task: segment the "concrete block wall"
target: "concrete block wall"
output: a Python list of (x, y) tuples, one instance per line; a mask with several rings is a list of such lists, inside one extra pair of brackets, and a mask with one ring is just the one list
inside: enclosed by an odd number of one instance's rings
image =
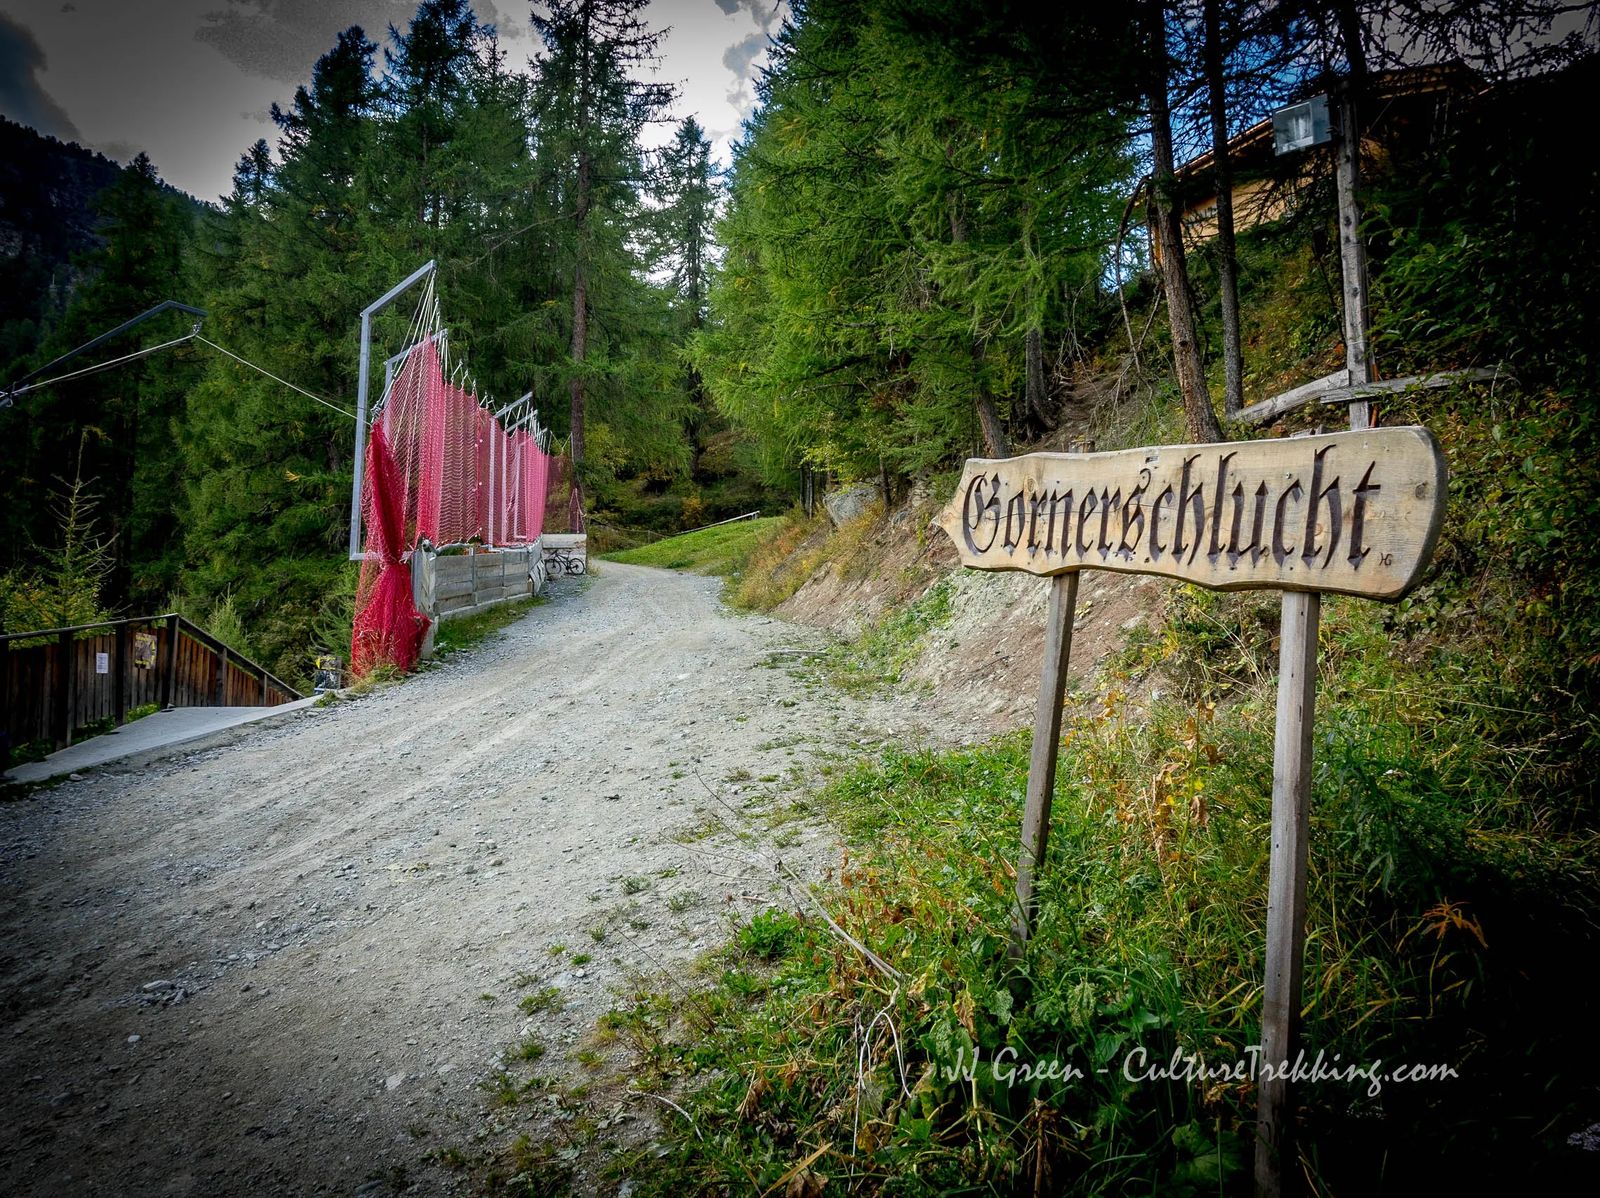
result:
[(497, 603), (537, 594), (536, 579), (529, 575), (542, 564), (538, 544), (527, 548), (500, 550), (480, 553), (438, 556), (433, 562), (433, 593), (439, 620), (447, 620)]

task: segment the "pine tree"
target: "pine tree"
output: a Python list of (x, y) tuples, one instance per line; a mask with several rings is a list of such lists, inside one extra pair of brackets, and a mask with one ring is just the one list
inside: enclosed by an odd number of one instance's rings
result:
[[(25, 431), (25, 443), (17, 446), (17, 487), (26, 495), (43, 496), (75, 457), (101, 499), (113, 564), (103, 598), (112, 609), (153, 602), (166, 591), (181, 562), (179, 522), (171, 498), (181, 475), (174, 428), (193, 370), (186, 355), (172, 352), (37, 391), (20, 401), (17, 421)], [(193, 236), (193, 209), (186, 200), (166, 187), (148, 156), (140, 153), (98, 199), (104, 244), (77, 262), (86, 280), (75, 294), (60, 325), (39, 356), (44, 362), (84, 343), (166, 299), (189, 297), (184, 255)], [(70, 372), (182, 335), (187, 317), (167, 316), (62, 367)], [(43, 503), (23, 503), (13, 508), (23, 537), (43, 543), (51, 538), (50, 516)]]
[(1222, 433), (1205, 382), (1198, 341), (1177, 197), (1169, 87), (1170, 71), (1166, 0), (1144, 0), (1147, 93), (1151, 126), (1150, 202), (1153, 212), (1157, 259), (1165, 294), (1174, 363), (1190, 438), (1197, 442), (1220, 442)]
[[(538, 123), (539, 155), (547, 184), (561, 199), (571, 261), (568, 448), (581, 481), (589, 454), (588, 408), (598, 370), (592, 360), (591, 319), (609, 291), (625, 289), (637, 266), (627, 244), (627, 230), (636, 224), (638, 189), (643, 177), (638, 139), (643, 129), (672, 100), (671, 86), (638, 80), (633, 72), (654, 61), (661, 34), (650, 30), (642, 18), (648, 0), (553, 0), (545, 13), (535, 9), (531, 20), (546, 49), (535, 62), (535, 110)], [(574, 509), (582, 502), (574, 490)]]
[(1116, 85), (1114, 66), (1130, 54), (1131, 29), (1119, 13), (1023, 16), (1025, 6), (946, 0), (861, 5), (817, 0), (781, 32), (761, 90), (763, 104), (736, 153), (721, 235), (726, 254), (713, 284), (710, 327), (697, 341), (697, 359), (721, 408), (763, 442), (765, 465), (779, 474), (805, 464), (851, 478), (924, 471), (980, 446), (1004, 454), (1013, 432), (1032, 432), (1055, 418), (1045, 346), (1074, 340), (1073, 312), (1091, 313), (1128, 174), (1126, 139), (1133, 96)]
[[(280, 134), (275, 167), (257, 146), (248, 153), (199, 265), (210, 315), (206, 331), (217, 342), (317, 395), (347, 404), (355, 386), (355, 314), (388, 284), (384, 256), (373, 253), (366, 222), (365, 166), (374, 141), (378, 92), (372, 73), (377, 47), (354, 26), (315, 65), (309, 85), (298, 88), (291, 108), (272, 110)], [(349, 509), (352, 427), (347, 417), (219, 355), (209, 354), (205, 377), (189, 396), (183, 442), (186, 477), (186, 600), (203, 612), (230, 595), (270, 669), (291, 680), (308, 672), (307, 628), (340, 576)]]

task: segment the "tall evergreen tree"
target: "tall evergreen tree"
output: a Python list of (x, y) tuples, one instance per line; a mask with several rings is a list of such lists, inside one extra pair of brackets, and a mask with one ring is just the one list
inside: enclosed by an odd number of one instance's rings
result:
[(588, 407), (598, 371), (592, 358), (591, 321), (607, 292), (625, 288), (637, 269), (629, 241), (629, 228), (637, 224), (638, 194), (644, 175), (639, 146), (640, 133), (672, 100), (670, 85), (637, 79), (634, 72), (654, 62), (662, 33), (649, 29), (643, 18), (648, 0), (554, 0), (544, 12), (536, 7), (531, 20), (545, 47), (535, 64), (535, 104), (541, 160), (546, 164), (546, 182), (561, 199), (571, 264), (568, 435), (571, 455), (581, 480), (588, 456)]
[(721, 408), (763, 442), (768, 468), (779, 471), (805, 463), (853, 478), (925, 470), (979, 445), (1003, 454), (1011, 434), (1051, 422), (1044, 344), (1068, 340), (1073, 316), (1090, 313), (1128, 174), (1126, 135), (1133, 94), (1115, 86), (1113, 66), (1130, 54), (1131, 30), (1122, 15), (1063, 12), (1044, 20), (1029, 6), (959, 0), (881, 0), (869, 5), (813, 0), (781, 32), (761, 90), (763, 104), (736, 153), (721, 236), (726, 254), (713, 285), (710, 325), (696, 357)]
[[(246, 155), (203, 264), (209, 332), (218, 342), (300, 387), (345, 406), (354, 390), (355, 314), (388, 284), (384, 256), (373, 254), (364, 217), (369, 206), (364, 181), (379, 97), (373, 69), (377, 48), (358, 26), (341, 33), (287, 109), (272, 109), (280, 134), (275, 167), (256, 148)], [(308, 625), (337, 585), (348, 518), (353, 430), (348, 417), (228, 359), (213, 354), (204, 379), (190, 394), (185, 431), (188, 571), (183, 588), (200, 611), (230, 595), (266, 664), (287, 679), (306, 675), (310, 657)]]
[[(74, 461), (88, 490), (99, 498), (99, 517), (109, 538), (113, 564), (105, 588), (106, 603), (114, 610), (158, 602), (181, 564), (178, 515), (170, 500), (182, 475), (173, 426), (193, 372), (187, 357), (171, 353), (37, 391), (21, 400), (12, 419), (24, 434), (14, 448), (19, 462), (15, 487), (39, 497), (71, 480)], [(187, 299), (185, 256), (194, 232), (193, 206), (163, 183), (149, 157), (141, 152), (98, 199), (103, 244), (77, 262), (85, 278), (57, 329), (38, 357), (44, 362), (81, 344), (168, 298)], [(169, 315), (62, 367), (65, 372), (101, 362), (182, 333), (182, 318)], [(13, 503), (9, 514), (21, 543), (52, 544), (58, 532), (44, 503)]]
[[(711, 146), (697, 120), (689, 116), (679, 124), (673, 140), (662, 153), (659, 169), (660, 207), (654, 212), (650, 230), (653, 274), (666, 277), (671, 294), (673, 339), (684, 344), (703, 327), (706, 316), (718, 190), (717, 172), (711, 158)], [(697, 459), (716, 423), (699, 371), (690, 359), (684, 366), (684, 386), (691, 402), (687, 430)]]
[(1181, 206), (1177, 194), (1169, 88), (1171, 68), (1168, 35), (1166, 0), (1144, 0), (1147, 96), (1151, 128), (1151, 154), (1150, 195), (1158, 265), (1165, 295), (1174, 363), (1190, 438), (1198, 442), (1221, 441), (1221, 430), (1205, 383), (1180, 218)]

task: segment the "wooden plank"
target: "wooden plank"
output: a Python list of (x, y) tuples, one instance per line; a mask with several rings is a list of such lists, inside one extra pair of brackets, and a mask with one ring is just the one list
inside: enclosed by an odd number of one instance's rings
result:
[(1292, 1064), (1298, 1032), (1304, 944), (1310, 785), (1320, 603), (1320, 595), (1288, 592), (1283, 595), (1272, 798), (1272, 819), (1266, 947), (1266, 971), (1261, 1022), (1261, 1063), (1264, 1067), (1258, 1080), (1258, 1136), (1255, 1160), (1257, 1194), (1280, 1194), (1284, 1177), (1295, 1169), (1292, 1096), (1286, 1072)]
[(1429, 559), (1442, 521), (1447, 473), (1438, 445), (1425, 428), (1401, 427), (1286, 439), (1143, 448), (1107, 453), (1039, 453), (1001, 460), (969, 459), (955, 495), (937, 521), (951, 538), (964, 565), (977, 569), (1020, 570), (1046, 577), (1087, 568), (1166, 576), (1221, 590), (1263, 588), (1343, 593), (1395, 600), (1414, 586)]
[(435, 600), (442, 603), (445, 599), (458, 599), (464, 596), (470, 597), (473, 592), (470, 580), (454, 581), (447, 584), (443, 583), (436, 584), (435, 591)]
[(1327, 392), (1350, 385), (1349, 370), (1341, 369), (1273, 397), (1243, 408), (1234, 419), (1234, 423), (1255, 424), (1264, 423), (1287, 411), (1303, 406)]
[(73, 633), (64, 631), (58, 636), (54, 663), (56, 680), (54, 685), (55, 717), (53, 724), (53, 741), (57, 749), (71, 745), (72, 722), (74, 713), (76, 672), (74, 666)]
[(180, 617), (174, 614), (167, 619), (162, 641), (158, 645), (158, 663), (163, 673), (163, 677), (160, 703), (163, 708), (171, 708), (175, 705), (178, 656), (179, 628)]
[(1473, 368), (1435, 372), (1352, 385), (1346, 378), (1348, 371), (1341, 371), (1277, 397), (1248, 407), (1235, 418), (1238, 423), (1263, 424), (1286, 411), (1314, 401), (1329, 405), (1352, 402), (1360, 399), (1375, 398), (1413, 390), (1439, 389), (1463, 382), (1484, 381), (1513, 377), (1506, 372), (1494, 369)]
[(1045, 859), (1059, 748), (1063, 696), (1070, 654), (1079, 578), (1076, 572), (1053, 577), (1049, 597), (1043, 658), (1038, 693), (1015, 894), (1017, 902), (1011, 948), (1012, 956), (1020, 956), (1032, 930), (1035, 907), (1033, 886)]
[(128, 708), (129, 676), (131, 669), (131, 635), (127, 623), (117, 625), (114, 639), (115, 645), (113, 660), (114, 673), (113, 682), (113, 715), (118, 726), (126, 723)]

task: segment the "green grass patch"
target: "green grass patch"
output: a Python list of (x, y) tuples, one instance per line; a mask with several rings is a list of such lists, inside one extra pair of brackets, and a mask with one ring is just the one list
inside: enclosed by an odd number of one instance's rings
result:
[(465, 616), (440, 621), (435, 636), (435, 657), (441, 659), (477, 646), (492, 634), (516, 622), (534, 608), (547, 601), (542, 597), (535, 596), (499, 604)]
[(831, 682), (842, 690), (860, 692), (886, 688), (899, 683), (905, 671), (918, 657), (925, 634), (949, 621), (952, 614), (952, 586), (948, 580), (941, 580), (911, 604), (888, 613), (851, 640), (832, 647), (824, 658), (824, 671)]
[(767, 517), (734, 522), (678, 535), (646, 545), (605, 554), (604, 559), (623, 563), (689, 571), (726, 577), (738, 575), (758, 547), (772, 535), (783, 522), (783, 517)]
[[(1151, 1076), (1175, 1059), (1231, 1068), (1259, 1041), (1275, 687), (1241, 669), (1228, 702), (1180, 695), (1137, 720), (1122, 682), (1068, 712), (1036, 933), (1021, 961), (1007, 953), (1029, 744), (1021, 734), (954, 754), (890, 750), (842, 775), (819, 798), (851, 846), (836, 890), (823, 897), (835, 922), (900, 973), (888, 979), (820, 921), (764, 913), (735, 935), (741, 963), (696, 997), (643, 995), (620, 1014), (643, 1084), (672, 1088), (700, 1131), (668, 1124), (668, 1151), (641, 1192), (768, 1189), (802, 1162), (843, 1193), (1243, 1194), (1250, 1192), (1256, 1091), (1248, 1076)], [(1322, 1193), (1399, 1192), (1523, 1177), (1559, 1191), (1583, 1164), (1564, 1138), (1593, 1122), (1595, 1046), (1543, 1012), (1566, 1010), (1595, 947), (1600, 853), (1592, 827), (1576, 828), (1552, 796), (1527, 786), (1526, 762), (1497, 743), (1471, 696), (1439, 684), (1436, 658), (1398, 654), (1381, 606), (1340, 599), (1326, 603), (1313, 793), (1302, 1043), (1347, 1066), (1448, 1065), (1456, 1079), (1372, 1084), (1365, 1076), (1301, 1087), (1302, 1167)], [(1182, 606), (1154, 640), (1185, 657), (1219, 626), (1252, 629), (1252, 600), (1229, 598), (1204, 621)], [(1240, 635), (1234, 652), (1270, 654), (1270, 639)]]

